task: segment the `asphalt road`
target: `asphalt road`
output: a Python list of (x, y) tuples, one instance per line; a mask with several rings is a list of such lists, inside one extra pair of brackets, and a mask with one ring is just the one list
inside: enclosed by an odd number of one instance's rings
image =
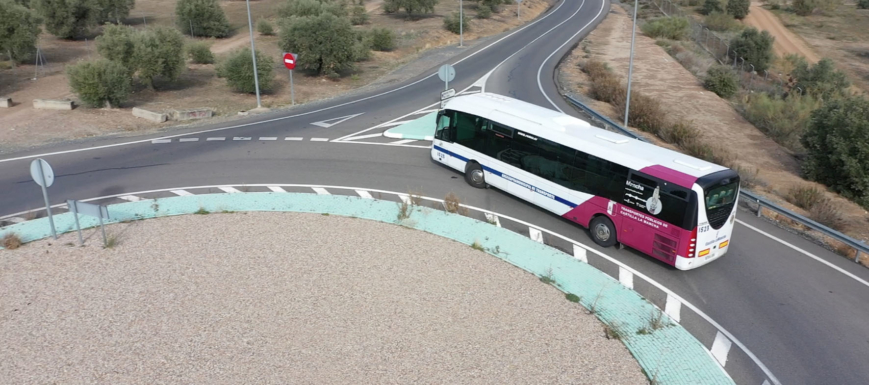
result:
[[(401, 191), (415, 191), (435, 198), (454, 191), (464, 202), (518, 218), (592, 245), (584, 230), (497, 190), (476, 190), (466, 185), (461, 176), (430, 161), (428, 150), (410, 146), (427, 146), (425, 141), (392, 146), (383, 138), (346, 142), (318, 142), (311, 138), (333, 138), (382, 132), (384, 128), (359, 132), (434, 104), (444, 84), (433, 75), (440, 63), (432, 63), (431, 70), (396, 86), (351, 95), (324, 103), (204, 127), (183, 129), (168, 143), (151, 143), (158, 135), (129, 139), (101, 139), (6, 155), (0, 159), (0, 216), (42, 206), (40, 190), (30, 179), (28, 167), (32, 155), (70, 151), (42, 157), (52, 164), (58, 177), (50, 191), (52, 203), (128, 192), (174, 187), (225, 184), (284, 183), (338, 185)], [(684, 273), (630, 250), (599, 249), (660, 282), (704, 311), (743, 342), (784, 384), (869, 384), (869, 370), (862, 368), (869, 351), (869, 289), (866, 285), (746, 226), (753, 226), (869, 282), (869, 271), (749, 214), (741, 212), (729, 254), (710, 265)], [(508, 95), (573, 114), (574, 110), (558, 96), (553, 80), (553, 70), (561, 56), (608, 14), (609, 2), (598, 0), (569, 0), (557, 4), (532, 24), (467, 48), (448, 62), (456, 66), (457, 77), (450, 85), (460, 91), (476, 84), (485, 86), (486, 91)], [(343, 122), (327, 128), (310, 124), (362, 113)], [(180, 142), (181, 137), (199, 141)], [(206, 140), (218, 136), (226, 140)]]

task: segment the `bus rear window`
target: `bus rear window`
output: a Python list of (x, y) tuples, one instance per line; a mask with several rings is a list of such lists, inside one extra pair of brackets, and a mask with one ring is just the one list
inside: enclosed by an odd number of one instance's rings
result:
[(706, 192), (705, 202), (707, 210), (713, 210), (721, 207), (728, 206), (736, 199), (737, 193), (738, 183), (731, 183), (713, 188)]

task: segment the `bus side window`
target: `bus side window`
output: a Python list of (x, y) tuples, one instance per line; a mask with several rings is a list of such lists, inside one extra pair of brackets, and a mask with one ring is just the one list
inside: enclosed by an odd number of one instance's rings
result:
[(447, 111), (442, 111), (438, 116), (437, 126), (435, 136), (436, 138), (441, 140), (450, 141), (450, 134), (449, 136), (451, 119), (449, 115), (451, 113)]

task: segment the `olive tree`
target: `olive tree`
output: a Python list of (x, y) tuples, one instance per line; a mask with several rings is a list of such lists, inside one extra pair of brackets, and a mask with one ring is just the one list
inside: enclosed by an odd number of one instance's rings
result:
[(126, 69), (120, 63), (101, 58), (96, 60), (83, 62), (67, 67), (67, 75), (71, 88), (79, 97), (84, 104), (91, 107), (116, 107), (126, 101), (131, 91), (131, 81)]
[(29, 58), (35, 51), (36, 42), (40, 31), (39, 25), (40, 21), (36, 15), (30, 10), (9, 0), (0, 0), (0, 54), (5, 54), (14, 62), (21, 62)]
[(333, 74), (340, 70), (348, 68), (352, 65), (356, 56), (354, 51), (355, 35), (350, 21), (346, 18), (340, 18), (330, 13), (322, 13), (316, 16), (292, 18), (286, 21), (279, 34), (279, 47), (286, 52), (294, 52), (299, 54), (297, 66), (314, 71), (318, 74)]

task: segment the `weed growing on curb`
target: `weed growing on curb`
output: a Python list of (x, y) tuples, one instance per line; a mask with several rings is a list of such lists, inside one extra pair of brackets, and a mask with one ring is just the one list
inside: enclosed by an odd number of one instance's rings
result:
[(3, 247), (10, 250), (19, 248), (23, 243), (18, 235), (14, 233), (7, 233), (2, 239), (2, 243)]
[(327, 213), (323, 213), (320, 215), (324, 216), (328, 216), (331, 214)]
[(447, 212), (462, 215), (467, 216), (469, 210), (465, 207), (461, 206), (461, 203), (459, 199), (454, 193), (450, 192), (446, 196), (443, 203), (444, 207)]
[(581, 297), (571, 293), (567, 293), (566, 295), (566, 299), (571, 302), (576, 303), (580, 302), (581, 298)]
[(401, 200), (398, 204), (398, 210), (397, 219), (398, 221), (402, 221), (409, 218), (412, 211), (412, 209), (408, 202), (404, 200)]
[(543, 276), (539, 278), (541, 282), (545, 283), (546, 284), (553, 285), (557, 282), (549, 276)]
[(606, 338), (609, 339), (622, 340), (625, 336), (624, 332), (621, 329), (621, 325), (617, 321), (613, 321), (612, 323), (604, 325), (604, 330)]
[(111, 249), (119, 245), (120, 241), (119, 236), (116, 234), (111, 234), (107, 236), (106, 241), (104, 248), (109, 249)]
[(475, 240), (471, 246), (471, 248), (472, 248), (479, 251), (484, 251), (485, 253), (485, 248), (478, 242), (480, 241)]
[(194, 214), (199, 215), (206, 215), (211, 213), (200, 206), (200, 209), (195, 212), (194, 213)]
[(597, 304), (599, 300), (602, 296), (603, 291), (607, 288), (606, 287), (605, 285), (599, 292), (596, 296), (594, 300), (588, 310), (590, 315), (591, 314), (597, 314), (598, 309), (597, 308)]
[(155, 213), (158, 212), (160, 207), (156, 200), (151, 204), (151, 207)]

